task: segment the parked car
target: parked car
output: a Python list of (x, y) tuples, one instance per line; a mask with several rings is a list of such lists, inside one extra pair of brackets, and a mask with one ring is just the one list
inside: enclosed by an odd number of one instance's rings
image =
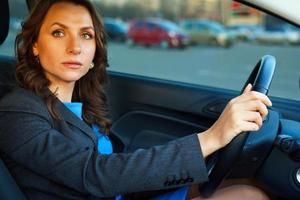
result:
[(289, 44), (293, 45), (300, 44), (300, 34), (299, 29), (295, 28), (290, 25), (285, 25), (283, 26), (276, 28), (278, 29), (270, 30), (264, 29), (260, 31), (257, 31), (254, 37), (256, 42), (262, 44), (272, 44), (287, 45)]
[(125, 41), (127, 32), (127, 27), (125, 23), (120, 20), (111, 18), (104, 18), (104, 26), (109, 40), (124, 41)]
[(148, 46), (157, 45), (163, 48), (169, 48), (173, 47), (178, 48), (183, 48), (187, 46), (189, 42), (189, 39), (187, 35), (179, 26), (172, 22), (167, 20), (161, 19), (146, 19), (144, 20), (134, 20), (130, 23), (129, 28), (127, 35), (127, 44), (131, 46), (137, 44)]
[(251, 24), (236, 24), (227, 27), (228, 31), (232, 34), (235, 35), (236, 38), (241, 41), (253, 41), (255, 38), (256, 31), (257, 32), (262, 30), (262, 26), (261, 25)]
[(194, 19), (187, 19), (189, 20), (184, 20), (180, 22), (180, 26), (189, 34), (191, 44), (202, 44), (217, 45), (223, 47), (229, 47), (234, 43), (235, 39), (234, 35), (227, 31), (225, 27), (221, 24), (215, 21), (208, 20)]

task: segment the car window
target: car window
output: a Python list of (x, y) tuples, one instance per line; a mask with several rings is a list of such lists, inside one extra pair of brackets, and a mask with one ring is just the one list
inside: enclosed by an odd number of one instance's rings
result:
[(182, 25), (183, 28), (184, 26), (184, 29), (189, 30), (193, 29), (194, 27), (192, 23), (190, 22), (183, 22)]
[(26, 3), (26, 1), (21, 1), (9, 0), (10, 16), (9, 32), (7, 37), (5, 41), (1, 46), (0, 44), (0, 55), (13, 56), (14, 56), (14, 43), (16, 35), (20, 32), (21, 28), (21, 24), (24, 19), (28, 14)]
[(155, 26), (155, 24), (149, 22), (147, 23), (146, 24), (146, 28), (151, 31), (154, 30)]
[(105, 25), (106, 30), (110, 30), (114, 28), (113, 27), (112, 24), (107, 23), (103, 24)]
[(175, 31), (180, 31), (181, 30), (179, 26), (176, 24), (169, 21), (165, 21), (162, 23), (162, 27), (167, 30), (170, 31), (174, 30)]
[[(300, 100), (300, 92), (299, 88), (300, 82), (299, 58), (300, 46), (300, 30), (285, 22), (257, 10), (233, 1), (213, 0), (199, 0), (195, 1), (185, 0), (142, 0), (138, 1), (122, 0), (103, 0), (99, 1), (93, 1), (103, 17), (117, 19), (129, 24), (135, 20), (135, 27), (143, 27), (143, 20), (152, 19), (158, 19), (166, 21), (176, 27), (173, 31), (168, 31), (168, 35), (162, 34), (164, 38), (155, 39), (146, 41), (140, 38), (129, 38), (130, 27), (128, 26), (126, 39), (119, 42), (108, 41), (109, 71), (113, 71), (161, 79), (169, 81), (175, 81), (193, 85), (206, 86), (239, 91), (257, 62), (263, 55), (268, 54), (274, 55), (277, 59), (277, 67), (270, 91), (271, 96), (289, 99)], [(20, 24), (27, 14), (25, 1), (14, 1), (14, 5), (10, 2), (11, 18), (9, 35), (4, 44), (0, 46), (1, 55), (14, 55), (14, 39), (20, 28)], [(185, 21), (208, 21), (207, 29), (217, 22), (223, 30), (207, 36), (199, 31), (195, 32), (187, 31), (193, 27), (192, 23), (181, 23)], [(242, 27), (233, 29), (229, 27)], [(139, 36), (137, 31), (135, 37)]]
[[(144, 0), (143, 4), (136, 1), (136, 10), (144, 10), (143, 14), (127, 16), (125, 9), (120, 16), (124, 21), (151, 18), (158, 18), (168, 20), (176, 25), (180, 24), (191, 45), (183, 46), (170, 45), (172, 39), (180, 40), (179, 34), (174, 34), (168, 39), (169, 43), (167, 49), (158, 42), (149, 43), (131, 38), (129, 46), (126, 42), (117, 44), (113, 43), (109, 44), (109, 55), (110, 71), (114, 71), (174, 81), (203, 86), (208, 86), (239, 91), (257, 62), (263, 55), (268, 54), (275, 56), (277, 60), (277, 67), (269, 94), (276, 97), (300, 100), (299, 83), (300, 72), (298, 65), (300, 46), (300, 34), (299, 30), (274, 31), (270, 26), (283, 27), (285, 23), (253, 8), (248, 7), (237, 2), (216, 0), (209, 1), (205, 0), (192, 1), (180, 0), (175, 1), (159, 0)], [(210, 36), (206, 38), (202, 31), (198, 31), (199, 35), (191, 32), (192, 23), (181, 23), (188, 20), (197, 21), (208, 21), (208, 26), (198, 25), (196, 30), (205, 29)], [(106, 10), (105, 6), (114, 6), (120, 8), (128, 8), (129, 1), (109, 0), (106, 5), (103, 1), (98, 8)], [(229, 29), (230, 26), (236, 26), (243, 27), (243, 29)], [(113, 16), (113, 13), (106, 13), (107, 16)]]
[(144, 24), (143, 21), (139, 21), (135, 23), (134, 22), (134, 26), (137, 28), (143, 28)]
[(208, 31), (209, 29), (207, 26), (207, 25), (200, 23), (201, 24), (196, 24), (197, 26), (197, 30), (200, 31)]

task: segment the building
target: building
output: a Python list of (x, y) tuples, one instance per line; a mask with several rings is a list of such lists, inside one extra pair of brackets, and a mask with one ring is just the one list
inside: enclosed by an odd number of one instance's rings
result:
[(158, 10), (160, 6), (160, 0), (92, 0), (96, 2), (98, 1), (99, 3), (100, 1), (106, 5), (111, 6), (123, 7), (126, 4), (138, 4), (143, 7), (147, 7), (150, 10)]
[(261, 23), (262, 17), (259, 11), (253, 9), (234, 1), (230, 0), (185, 0), (184, 10), (183, 14), (184, 18), (203, 18), (218, 21), (224, 24), (229, 25), (235, 24), (242, 23), (256, 24)]

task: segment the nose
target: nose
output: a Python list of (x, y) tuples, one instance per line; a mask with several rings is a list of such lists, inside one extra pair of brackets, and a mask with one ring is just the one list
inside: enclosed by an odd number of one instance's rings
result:
[(68, 54), (72, 54), (77, 55), (81, 53), (81, 48), (80, 39), (79, 39), (76, 37), (70, 37), (68, 42), (67, 51)]

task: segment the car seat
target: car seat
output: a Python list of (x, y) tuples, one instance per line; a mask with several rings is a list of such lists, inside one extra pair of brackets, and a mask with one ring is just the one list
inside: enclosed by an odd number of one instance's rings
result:
[[(21, 200), (26, 199), (24, 194), (21, 191), (13, 178), (9, 172), (1, 158), (0, 159), (0, 199), (7, 200)], [(14, 77), (15, 59), (11, 57), (7, 56), (0, 56), (0, 98), (12, 89), (16, 82)], [(9, 27), (9, 11), (8, 0), (2, 0), (0, 3), (0, 46), (4, 42), (8, 33)], [(1, 156), (1, 151), (0, 154)]]

